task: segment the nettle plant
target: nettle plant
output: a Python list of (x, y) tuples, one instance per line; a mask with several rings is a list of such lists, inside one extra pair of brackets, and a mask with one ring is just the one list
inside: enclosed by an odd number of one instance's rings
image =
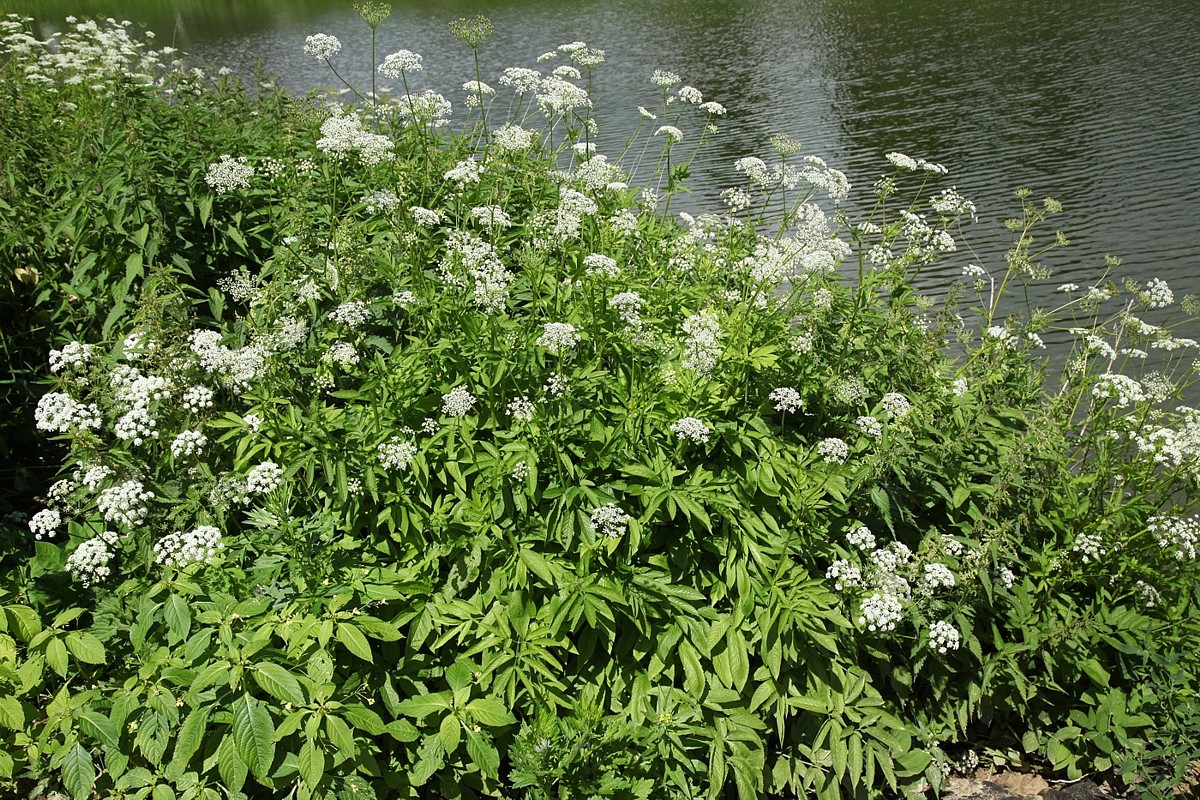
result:
[[(633, 166), (597, 153), (590, 86), (604, 52), (575, 42), (499, 77), (500, 92), (476, 78), (463, 86), (468, 113), (452, 131), (450, 100), (415, 85), (422, 58), (403, 49), (384, 58), (377, 72), (403, 86), (398, 99), (328, 106), (307, 151), (256, 159), (215, 153), (207, 175), (216, 220), (226, 204), (252, 196), (271, 208), (275, 253), (256, 268), (228, 274), (206, 300), (211, 324), (179, 311), (194, 294), (170, 271), (154, 270), (115, 341), (66, 342), (49, 356), (56, 384), (37, 404), (36, 426), (70, 446), (62, 477), (29, 524), (37, 555), (12, 574), (0, 642), (0, 778), (22, 786), (61, 786), (73, 796), (186, 797), (702, 797), (918, 795), (979, 758), (1033, 759), (1071, 775), (1114, 768), (1131, 779), (1179, 759), (1157, 748), (1171, 725), (1150, 676), (1195, 633), (1197, 519), (1190, 514), (1200, 466), (1200, 411), (1173, 407), (1190, 374), (1195, 344), (1136, 316), (1175, 302), (1162, 282), (1119, 288), (1107, 281), (1065, 297), (1061, 308), (1002, 315), (1007, 288), (1041, 278), (1038, 225), (1057, 205), (1024, 203), (1015, 247), (994, 271), (974, 266), (940, 305), (920, 292), (914, 276), (961, 247), (975, 207), (940, 181), (944, 167), (893, 153), (866, 220), (850, 220), (846, 176), (778, 136), (771, 157), (737, 160), (722, 212), (673, 218), (664, 211), (696, 151), (724, 109), (664, 70), (653, 74), (656, 159), (647, 188), (633, 189)], [(1066, 326), (1080, 332), (1062, 381), (1048, 390), (1035, 350), (1041, 333)], [(478, 54), (492, 28), (480, 18), (455, 23), (453, 34)], [(333, 66), (340, 42), (317, 34), (305, 50)], [(1169, 353), (1142, 375), (1140, 351)], [(386, 14), (374, 5), (362, 11), (374, 33)], [(70, 600), (44, 587), (70, 581)]]

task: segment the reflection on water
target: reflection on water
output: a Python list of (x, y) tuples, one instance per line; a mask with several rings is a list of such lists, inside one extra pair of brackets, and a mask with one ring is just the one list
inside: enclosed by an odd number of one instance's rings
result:
[[(718, 135), (694, 165), (689, 204), (712, 207), (722, 187), (735, 181), (731, 163), (746, 154), (765, 154), (771, 133), (786, 132), (849, 174), (862, 198), (882, 169), (884, 152), (898, 150), (948, 164), (954, 184), (980, 206), (977, 258), (990, 268), (1002, 264), (1006, 238), (997, 223), (1017, 210), (1010, 192), (1021, 185), (1062, 200), (1068, 210), (1055, 220), (1074, 240), (1059, 263), (1061, 280), (1085, 283), (1099, 272), (1106, 252), (1123, 256), (1130, 275), (1165, 277), (1179, 293), (1200, 291), (1195, 251), (1200, 241), (1200, 73), (1195, 42), (1200, 40), (1200, 3), (1174, 0), (1064, 0), (1034, 4), (1010, 0), (666, 0), (597, 0), (569, 3), (553, 0), (407, 0), (380, 29), (382, 52), (405, 47), (425, 55), (425, 85), (461, 102), (460, 84), (469, 75), (469, 53), (448, 34), (447, 22), (461, 15), (486, 12), (498, 30), (480, 52), (485, 81), (507, 66), (533, 65), (539, 53), (577, 38), (607, 51), (609, 61), (596, 74), (601, 151), (616, 155), (637, 121), (636, 106), (654, 106), (657, 92), (647, 79), (655, 68), (669, 68), (731, 110)], [(369, 86), (369, 32), (346, 3), (317, 0), (0, 0), (0, 8), (58, 21), (68, 13), (109, 15), (141, 22), (208, 63), (248, 71), (259, 58), (298, 92), (331, 82), (325, 68), (302, 54), (304, 36), (318, 31), (336, 34), (345, 45), (342, 67), (349, 78)], [(929, 278), (945, 283), (975, 257), (963, 251)]]

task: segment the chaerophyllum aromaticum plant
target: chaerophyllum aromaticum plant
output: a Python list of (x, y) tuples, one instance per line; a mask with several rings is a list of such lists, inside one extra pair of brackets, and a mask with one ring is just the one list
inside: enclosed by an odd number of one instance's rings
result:
[[(492, 25), (475, 18), (451, 26), (475, 57), (476, 73), (457, 96), (426, 89), (421, 56), (397, 49), (374, 66), (399, 96), (299, 108), (309, 138), (260, 142), (270, 155), (213, 152), (204, 174), (213, 226), (237, 226), (247, 204), (271, 252), (200, 291), (178, 272), (153, 263), (104, 338), (64, 339), (49, 353), (52, 384), (31, 413), (38, 428), (67, 448), (60, 478), (22, 531), (24, 555), (0, 588), (0, 780), (19, 788), (134, 797), (703, 797), (920, 795), (982, 759), (1031, 762), (1070, 777), (1108, 769), (1131, 781), (1177, 769), (1182, 752), (1160, 746), (1182, 723), (1161, 676), (1171, 658), (1194, 664), (1200, 412), (1179, 404), (1194, 371), (1193, 299), (1183, 300), (1173, 326), (1155, 315), (1178, 304), (1163, 281), (1063, 288), (1056, 309), (1023, 307), (1005, 298), (1049, 272), (1043, 261), (1066, 237), (1040, 233), (1057, 204), (1022, 197), (1013, 251), (979, 260), (940, 301), (924, 293), (919, 272), (966, 249), (976, 208), (944, 182), (945, 167), (893, 152), (861, 219), (848, 209), (848, 178), (782, 135), (769, 155), (737, 159), (719, 211), (671, 216), (666, 209), (725, 109), (665, 70), (648, 77), (644, 125), (623, 155), (597, 153), (591, 82), (602, 79), (603, 51), (575, 41), (485, 83), (477, 65)], [(1046, 332), (1072, 337), (1063, 375), (1051, 382), (1037, 351)], [(9, 60), (36, 59), (44, 45), (11, 30), (4, 41)], [(341, 42), (317, 33), (304, 49), (336, 69)], [(375, 35), (384, 18), (374, 5), (362, 11)]]

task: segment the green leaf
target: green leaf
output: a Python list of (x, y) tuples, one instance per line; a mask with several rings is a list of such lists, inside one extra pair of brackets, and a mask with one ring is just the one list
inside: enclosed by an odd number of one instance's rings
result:
[(245, 783), (248, 772), (248, 767), (240, 756), (233, 735), (227, 735), (222, 740), (217, 750), (217, 767), (223, 783), (230, 791), (239, 792)]
[(519, 557), (522, 563), (549, 587), (557, 587), (556, 574), (556, 567), (547, 559), (539, 553), (524, 547), (519, 550)]
[(202, 743), (210, 710), (208, 706), (202, 706), (191, 711), (185, 719), (178, 733), (172, 758), (172, 763), (181, 769), (185, 768)]
[(372, 710), (362, 705), (345, 705), (340, 712), (342, 717), (356, 728), (372, 736), (377, 736), (385, 731), (385, 726), (380, 716)]
[(307, 738), (302, 744), (298, 756), (298, 765), (300, 777), (309, 788), (315, 789), (322, 779), (325, 768), (325, 760), (324, 753), (312, 738)]
[(1094, 682), (1101, 687), (1109, 687), (1110, 675), (1100, 664), (1095, 658), (1088, 658), (1081, 662), (1080, 667), (1083, 672)]
[(10, 605), (5, 608), (6, 614), (11, 621), (10, 626), (22, 641), (28, 642), (43, 629), (42, 623), (36, 611), (30, 607), (17, 605)]
[(252, 674), (255, 681), (259, 686), (280, 701), (298, 706), (306, 703), (299, 681), (283, 667), (270, 661), (260, 661), (255, 664)]
[(69, 632), (66, 637), (65, 642), (67, 648), (77, 661), (97, 665), (106, 663), (106, 654), (104, 646), (96, 636), (87, 632)]
[(56, 638), (50, 638), (47, 642), (45, 652), (46, 663), (60, 675), (65, 678), (67, 674), (68, 664), (67, 649), (62, 639)]
[(441, 742), (443, 748), (447, 754), (453, 754), (457, 748), (461, 740), (462, 730), (462, 724), (454, 715), (449, 715), (442, 720), (439, 728), (439, 732), (438, 736)]
[(341, 717), (330, 715), (325, 718), (325, 727), (330, 741), (337, 749), (342, 760), (353, 757), (356, 751), (353, 735), (349, 727)]
[(174, 644), (182, 641), (187, 637), (191, 624), (191, 611), (186, 601), (177, 594), (172, 594), (167, 598), (164, 608), (164, 614), (168, 627), (168, 643)]
[(17, 698), (8, 694), (0, 695), (0, 726), (13, 730), (20, 730), (24, 729), (25, 719), (23, 707)]
[(470, 758), (484, 776), (494, 779), (498, 778), (499, 774), (500, 758), (497, 750), (482, 734), (472, 731), (467, 731), (467, 751)]
[(255, 776), (261, 778), (267, 778), (275, 755), (274, 728), (270, 713), (256, 700), (249, 693), (244, 695), (233, 703), (233, 719), (232, 730), (235, 747), (242, 760)]
[(354, 618), (354, 624), (368, 637), (382, 641), (395, 641), (401, 638), (401, 634), (398, 628), (393, 624), (372, 616), (365, 615)]
[(368, 662), (373, 662), (370, 646), (366, 638), (359, 629), (350, 623), (342, 622), (337, 625), (336, 632), (336, 637), (351, 653)]
[(450, 702), (444, 693), (421, 695), (409, 698), (399, 703), (396, 710), (396, 714), (422, 719), (430, 714), (450, 709)]
[(73, 797), (78, 800), (91, 794), (95, 783), (96, 773), (91, 754), (77, 742), (70, 749), (63, 760), (61, 769), (63, 785)]
[(114, 750), (119, 749), (119, 735), (116, 725), (108, 718), (94, 711), (82, 711), (77, 714), (76, 718), (81, 730), (107, 747)]
[(499, 698), (490, 697), (477, 699), (469, 703), (466, 707), (466, 711), (471, 714), (473, 719), (481, 725), (492, 727), (497, 727), (516, 724), (516, 719), (508, 710), (503, 702)]

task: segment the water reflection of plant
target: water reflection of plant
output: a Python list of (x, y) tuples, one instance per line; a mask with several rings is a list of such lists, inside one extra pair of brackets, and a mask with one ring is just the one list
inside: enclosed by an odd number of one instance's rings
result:
[[(938, 308), (912, 285), (915, 273), (953, 251), (975, 208), (951, 190), (933, 190), (945, 167), (894, 153), (867, 220), (837, 211), (851, 190), (844, 175), (780, 136), (769, 159), (741, 158), (722, 212), (672, 219), (655, 208), (685, 187), (667, 156), (724, 111), (673, 75), (654, 76), (664, 96), (646, 145), (663, 156), (646, 174), (595, 151), (588, 87), (604, 53), (576, 41), (498, 79), (513, 98), (505, 124), (478, 73), (463, 91), (481, 113), (452, 132), (449, 100), (407, 86), (420, 57), (391, 55), (405, 92), (393, 101), (315, 107), (273, 95), (263, 101), (164, 65), (115, 29), (81, 28), (56, 59), (7, 24), (5, 89), (39, 130), (85, 130), (96, 119), (167, 125), (212, 148), (187, 185), (187, 224), (148, 253), (152, 224), (118, 241), (86, 239), (83, 259), (137, 250), (139, 267), (115, 295), (90, 291), (92, 314), (64, 314), (49, 364), (54, 384), (31, 413), (70, 450), (44, 510), (9, 539), (0, 657), (0, 774), (20, 792), (51, 783), (73, 794), (375, 796), (675, 797), (921, 794), (973, 759), (1032, 760), (1069, 776), (1116, 768), (1127, 780), (1182, 763), (1168, 736), (1192, 724), (1183, 696), (1195, 691), (1196, 495), (1200, 418), (1171, 402), (1191, 378), (1190, 361), (1140, 375), (1138, 349), (1194, 354), (1196, 343), (1135, 314), (1176, 300), (1165, 285), (1075, 287), (1058, 309), (999, 318), (994, 293), (1037, 279), (1035, 235), (1055, 204), (1023, 201), (1018, 241), (1003, 264), (984, 255), (957, 294), (975, 300)], [(1058, 393), (1048, 393), (1035, 351), (1045, 328), (1078, 327), (1078, 346)], [(206, 284), (168, 249), (233, 253)], [(253, 137), (221, 139), (202, 121), (216, 111), (254, 122)], [(156, 176), (169, 162), (120, 146), (108, 157)], [(52, 298), (74, 262), (46, 261), (41, 276)], [(474, 51), (486, 42), (480, 22), (459, 29)], [(341, 45), (326, 35), (309, 43), (326, 61)], [(37, 226), (17, 237), (30, 253)]]

